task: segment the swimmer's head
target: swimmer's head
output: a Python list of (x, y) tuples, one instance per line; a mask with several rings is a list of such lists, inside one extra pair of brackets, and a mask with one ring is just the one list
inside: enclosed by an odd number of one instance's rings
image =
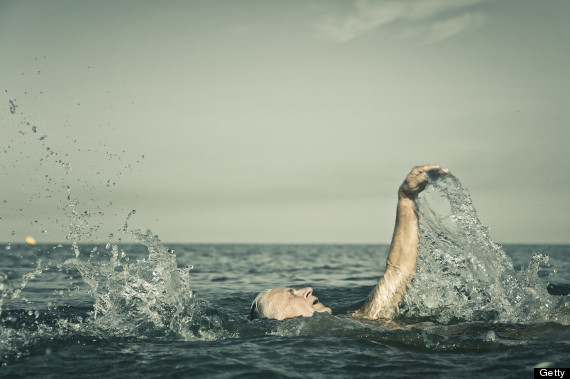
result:
[(331, 313), (331, 309), (319, 302), (318, 298), (313, 295), (313, 290), (310, 286), (302, 289), (297, 290), (290, 288), (279, 288), (266, 290), (262, 292), (257, 296), (252, 304), (250, 315), (250, 319), (263, 318), (269, 318), (281, 320), (296, 317), (310, 317), (316, 312), (324, 312)]

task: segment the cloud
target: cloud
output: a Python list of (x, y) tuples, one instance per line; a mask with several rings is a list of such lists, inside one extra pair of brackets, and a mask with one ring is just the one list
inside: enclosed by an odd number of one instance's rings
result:
[(456, 35), (467, 29), (476, 28), (483, 24), (484, 20), (484, 16), (479, 13), (466, 13), (457, 17), (451, 18), (445, 20), (432, 23), (429, 28), (425, 41), (427, 44), (443, 41)]
[(426, 23), (430, 24), (428, 42), (435, 42), (443, 40), (457, 34), (470, 26), (482, 23), (483, 15), (478, 12), (475, 17), (472, 13), (465, 12), (476, 5), (489, 0), (357, 0), (354, 4), (353, 9), (345, 15), (331, 14), (322, 17), (315, 21), (313, 26), (322, 36), (340, 43), (346, 42), (367, 33), (397, 22), (404, 22), (409, 28), (419, 23)]

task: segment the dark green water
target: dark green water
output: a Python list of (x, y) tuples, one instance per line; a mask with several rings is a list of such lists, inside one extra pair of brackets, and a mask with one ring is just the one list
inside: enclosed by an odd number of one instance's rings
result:
[[(387, 246), (303, 246), (187, 245), (173, 246), (179, 267), (192, 263), (195, 267), (190, 272), (190, 285), (195, 292), (192, 298), (179, 298), (184, 310), (177, 314), (176, 303), (148, 305), (152, 296), (170, 296), (166, 293), (154, 294), (139, 287), (139, 297), (114, 299), (116, 309), (94, 319), (92, 289), (66, 260), (75, 255), (70, 245), (61, 247), (12, 245), (10, 251), (4, 251), (1, 263), (5, 288), (18, 289), (24, 275), (35, 272), (17, 299), (4, 298), (0, 330), (2, 367), (0, 375), (59, 377), (203, 376), (214, 377), (264, 376), (273, 377), (364, 377), (385, 374), (391, 377), (408, 377), (414, 375), (452, 377), (467, 372), (479, 376), (532, 375), (532, 366), (546, 362), (553, 366), (568, 366), (570, 330), (567, 322), (540, 321), (519, 323), (513, 322), (455, 320), (446, 324), (425, 320), (421, 323), (407, 324), (405, 318), (394, 328), (375, 322), (363, 322), (343, 315), (343, 311), (354, 301), (365, 296), (371, 288), (387, 254)], [(260, 320), (252, 322), (246, 319), (250, 302), (259, 290), (270, 285), (313, 286), (322, 302), (332, 307), (337, 316), (321, 314), (311, 318), (280, 321)], [(540, 251), (550, 256), (551, 267), (568, 268), (567, 257), (570, 246), (506, 246), (506, 250), (516, 263), (530, 260), (530, 252)], [(556, 283), (550, 288), (554, 300), (564, 300), (570, 281), (566, 275), (556, 275)], [(131, 261), (148, 257), (147, 248), (141, 244), (120, 246)], [(109, 264), (110, 253), (100, 245), (89, 263), (95, 266)], [(552, 270), (549, 266), (538, 273), (546, 283)], [(103, 287), (108, 278), (102, 272), (94, 276)], [(89, 252), (94, 246), (80, 245), (79, 250)], [(101, 293), (108, 293), (109, 288), (100, 288)], [(119, 291), (126, 291), (125, 282)], [(133, 280), (129, 284), (137, 288)]]

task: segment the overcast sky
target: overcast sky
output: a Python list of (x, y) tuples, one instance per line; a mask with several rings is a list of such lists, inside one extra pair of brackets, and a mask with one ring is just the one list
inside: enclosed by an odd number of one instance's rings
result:
[[(167, 242), (389, 243), (392, 234), (398, 186), (414, 164), (437, 163), (450, 168), (471, 193), (480, 218), (496, 241), (506, 243), (570, 243), (570, 176), (566, 166), (570, 159), (570, 2), (566, 0), (462, 0), (336, 1), (326, 0), (282, 1), (16, 1), (0, 0), (0, 241), (21, 241), (30, 234), (40, 242), (65, 240), (70, 224), (87, 223), (75, 233), (93, 232), (82, 240), (118, 238), (128, 212), (137, 209), (129, 224), (134, 228), (150, 229)], [(69, 218), (71, 208), (80, 214), (74, 221)]]

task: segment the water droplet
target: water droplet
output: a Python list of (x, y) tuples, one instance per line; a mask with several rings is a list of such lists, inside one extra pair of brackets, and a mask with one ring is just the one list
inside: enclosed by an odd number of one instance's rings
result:
[(14, 102), (17, 100), (13, 99), (15, 100), (9, 100), (10, 110), (11, 114), (15, 114), (16, 112), (16, 108), (19, 106)]
[(492, 330), (490, 330), (490, 331), (486, 333), (483, 339), (486, 341), (490, 342), (494, 342), (496, 338), (496, 335), (494, 331)]

